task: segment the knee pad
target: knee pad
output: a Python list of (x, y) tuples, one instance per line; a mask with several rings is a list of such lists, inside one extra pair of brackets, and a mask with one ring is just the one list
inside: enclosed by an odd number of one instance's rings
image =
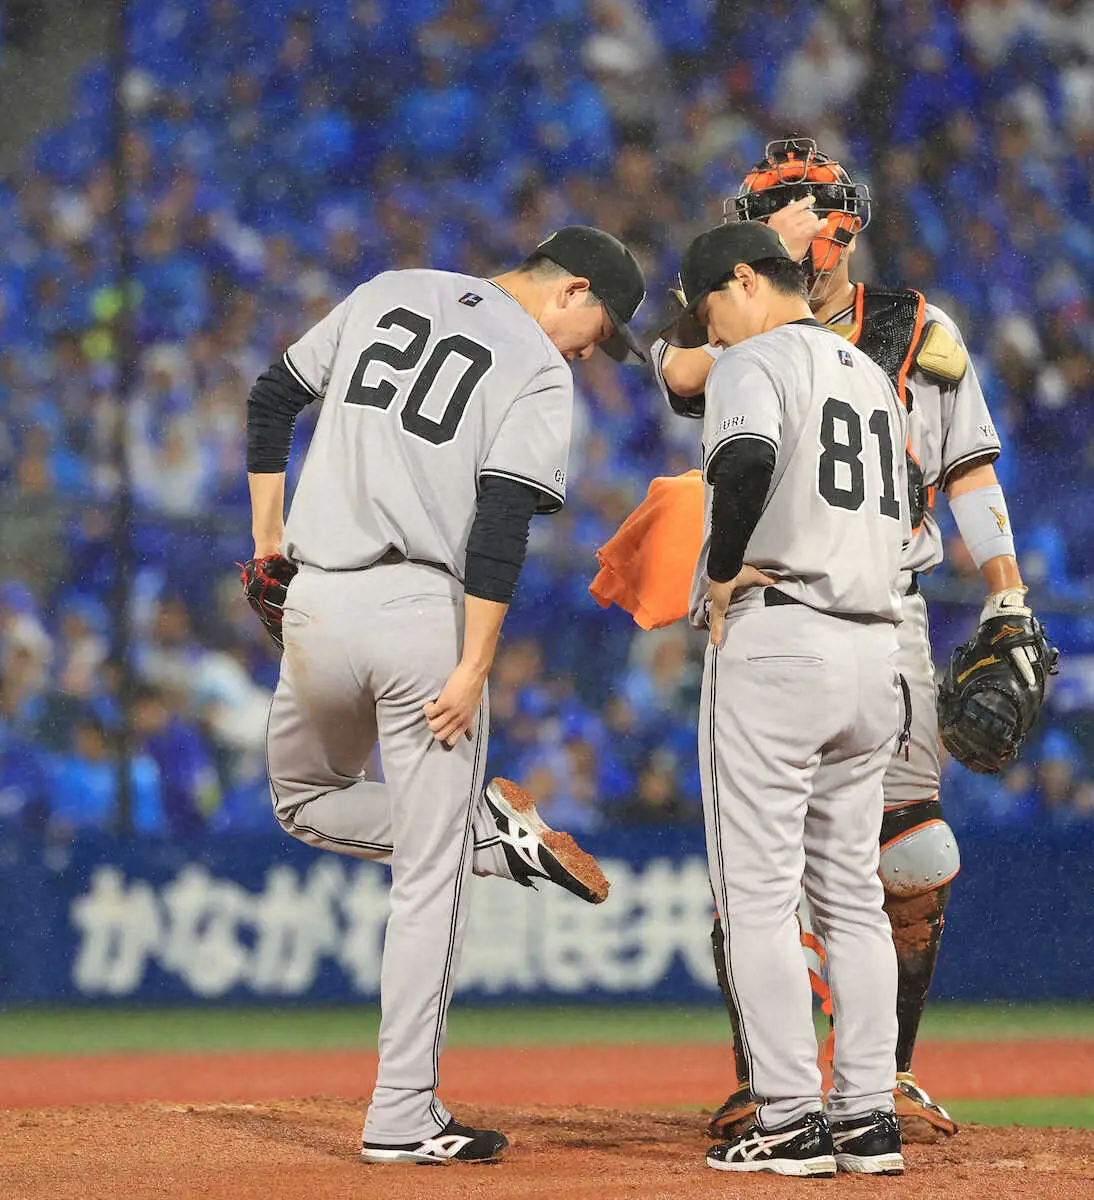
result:
[(886, 811), (882, 827), (879, 873), (887, 895), (899, 898), (912, 898), (938, 890), (951, 881), (960, 870), (960, 858), (955, 835), (943, 818), (938, 800), (934, 799)]

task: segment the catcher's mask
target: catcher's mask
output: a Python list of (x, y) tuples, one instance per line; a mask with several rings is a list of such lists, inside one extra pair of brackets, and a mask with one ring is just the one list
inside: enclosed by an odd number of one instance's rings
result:
[(815, 212), (825, 219), (821, 231), (814, 239), (805, 263), (809, 284), (809, 300), (817, 300), (824, 294), (827, 284), (854, 236), (868, 225), (871, 214), (869, 190), (864, 184), (855, 184), (842, 166), (819, 150), (814, 140), (807, 138), (789, 138), (769, 142), (765, 148), (765, 157), (749, 172), (735, 196), (725, 200), (723, 208), (726, 221), (766, 221), (772, 214), (794, 201), (809, 195), (815, 196)]

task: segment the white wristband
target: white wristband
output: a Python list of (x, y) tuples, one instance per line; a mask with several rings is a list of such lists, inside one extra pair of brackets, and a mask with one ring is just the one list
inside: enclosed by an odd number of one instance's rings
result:
[(950, 508), (965, 544), (978, 569), (991, 559), (1003, 555), (1015, 556), (1015, 550), (1006, 503), (1001, 487), (996, 483), (950, 498)]

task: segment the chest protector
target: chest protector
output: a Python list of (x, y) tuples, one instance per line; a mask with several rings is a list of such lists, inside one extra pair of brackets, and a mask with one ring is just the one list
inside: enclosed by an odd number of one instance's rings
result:
[[(924, 335), (925, 297), (913, 289), (892, 289), (860, 283), (855, 285), (854, 328), (848, 339), (881, 367), (889, 377), (906, 409), (912, 409), (906, 383), (907, 375), (912, 366)], [(913, 452), (909, 438), (906, 449), (910, 517), (913, 534), (921, 527), (925, 512), (934, 506), (935, 487), (926, 485), (921, 465)]]

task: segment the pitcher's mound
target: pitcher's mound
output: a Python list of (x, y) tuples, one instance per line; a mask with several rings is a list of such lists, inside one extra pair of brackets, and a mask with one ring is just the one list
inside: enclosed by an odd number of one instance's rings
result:
[(364, 1166), (356, 1159), (365, 1101), (319, 1098), (255, 1103), (153, 1103), (0, 1111), (0, 1195), (27, 1200), (114, 1200), (118, 1198), (185, 1197), (206, 1200), (338, 1200), (396, 1196), (404, 1200), (541, 1197), (545, 1200), (689, 1200), (693, 1197), (820, 1198), (821, 1192), (870, 1200), (883, 1196), (901, 1200), (1001, 1200), (1036, 1197), (1066, 1200), (1094, 1196), (1094, 1130), (964, 1127), (958, 1137), (939, 1145), (906, 1147), (908, 1172), (902, 1180), (843, 1176), (834, 1181), (802, 1181), (764, 1175), (730, 1176), (707, 1169), (702, 1114), (586, 1107), (458, 1107), (457, 1116), (465, 1122), (503, 1130), (513, 1145), (498, 1166)]

